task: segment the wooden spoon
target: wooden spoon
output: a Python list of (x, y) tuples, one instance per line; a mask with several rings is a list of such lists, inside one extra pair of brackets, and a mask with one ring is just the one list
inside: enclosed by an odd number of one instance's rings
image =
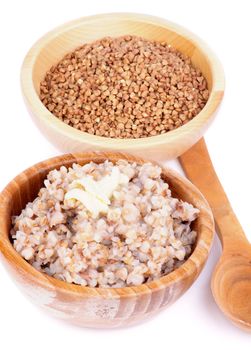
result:
[(187, 176), (199, 189), (204, 194), (210, 205), (213, 212), (219, 237), (221, 241), (223, 250), (222, 255), (212, 275), (211, 286), (214, 298), (219, 307), (227, 317), (238, 326), (247, 330), (251, 331), (251, 247), (235, 214), (226, 195), (214, 169), (203, 137), (201, 140), (179, 158), (181, 164)]

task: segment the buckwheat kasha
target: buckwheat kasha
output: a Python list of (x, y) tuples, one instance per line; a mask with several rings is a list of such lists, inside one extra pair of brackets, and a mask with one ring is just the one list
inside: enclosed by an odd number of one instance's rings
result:
[(161, 178), (161, 168), (150, 163), (140, 165), (122, 160), (114, 164), (108, 161), (100, 164), (90, 163), (83, 166), (76, 164), (69, 168), (63, 166), (58, 170), (50, 171), (42, 187), (33, 202), (28, 203), (19, 216), (13, 217), (13, 227), (11, 231), (14, 246), (19, 254), (37, 269), (56, 278), (68, 282), (93, 287), (123, 287), (133, 285), (139, 285), (158, 278), (172, 271), (183, 263), (189, 256), (196, 238), (196, 232), (191, 229), (191, 223), (197, 218), (199, 210), (195, 208), (190, 204), (172, 197), (168, 184)]

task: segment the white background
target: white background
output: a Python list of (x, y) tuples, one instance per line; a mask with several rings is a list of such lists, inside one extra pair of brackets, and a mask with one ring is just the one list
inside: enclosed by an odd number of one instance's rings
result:
[[(223, 64), (226, 76), (226, 91), (224, 101), (215, 121), (206, 135), (206, 139), (212, 159), (234, 209), (251, 242), (250, 216), (251, 176), (250, 164), (251, 132), (251, 36), (250, 1), (236, 1), (168, 0), (98, 1), (70, 0), (14, 1), (0, 1), (0, 30), (1, 34), (0, 61), (1, 132), (0, 141), (1, 163), (0, 190), (21, 170), (37, 162), (60, 153), (45, 140), (33, 124), (25, 108), (20, 91), (19, 78), (20, 66), (24, 56), (32, 44), (43, 34), (63, 22), (87, 15), (108, 12), (139, 12), (163, 17), (183, 25), (203, 38), (217, 54)], [(220, 348), (229, 350), (238, 348), (251, 349), (251, 339), (250, 335), (236, 328), (224, 317), (215, 304), (210, 291), (210, 277), (220, 253), (220, 245), (216, 239), (208, 262), (200, 277), (187, 293), (172, 306), (148, 322), (132, 328), (108, 331), (98, 331), (73, 327), (49, 317), (32, 305), (20, 294), (4, 269), (0, 264), (0, 349), (67, 349), (81, 348), (100, 349), (137, 349), (164, 348), (181, 349), (185, 348), (202, 349)], [(169, 165), (177, 168), (177, 161), (171, 161)]]

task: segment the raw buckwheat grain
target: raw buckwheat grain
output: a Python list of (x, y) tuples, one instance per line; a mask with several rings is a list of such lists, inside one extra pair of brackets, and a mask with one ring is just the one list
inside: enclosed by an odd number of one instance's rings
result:
[(100, 136), (115, 138), (136, 138), (152, 136), (165, 133), (186, 123), (199, 113), (208, 100), (209, 92), (207, 88), (207, 83), (201, 72), (193, 66), (190, 59), (164, 42), (151, 41), (135, 36), (124, 36), (116, 38), (109, 37), (86, 44), (67, 55), (47, 72), (45, 77), (40, 86), (40, 99), (50, 112), (67, 124), (82, 131)]

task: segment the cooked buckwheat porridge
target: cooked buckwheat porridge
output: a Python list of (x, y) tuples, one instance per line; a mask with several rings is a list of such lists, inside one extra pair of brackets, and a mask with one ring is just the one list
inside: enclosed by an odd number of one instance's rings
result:
[(33, 202), (28, 203), (19, 216), (13, 217), (13, 226), (11, 232), (14, 247), (19, 254), (38, 270), (63, 281), (91, 287), (111, 287), (115, 288), (142, 284), (151, 281), (169, 273), (182, 264), (189, 256), (196, 238), (196, 233), (191, 227), (191, 223), (197, 218), (199, 211), (190, 204), (173, 197), (168, 185), (161, 177), (162, 170), (159, 166), (148, 163), (141, 165), (120, 160), (114, 164), (109, 161), (98, 164), (91, 162), (83, 166), (74, 163), (69, 169), (63, 166), (58, 170), (50, 170), (42, 188)]

